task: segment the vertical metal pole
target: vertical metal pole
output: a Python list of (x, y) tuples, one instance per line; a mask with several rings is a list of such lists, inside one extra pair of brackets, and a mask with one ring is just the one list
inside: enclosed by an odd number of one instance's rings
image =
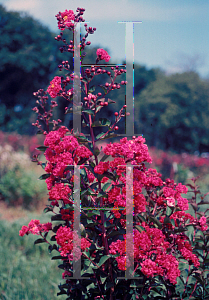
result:
[(81, 89), (80, 74), (81, 70), (80, 53), (80, 23), (76, 23), (74, 29), (74, 72), (73, 91), (73, 128), (74, 132), (77, 131), (81, 134), (81, 107), (80, 102), (81, 104)]

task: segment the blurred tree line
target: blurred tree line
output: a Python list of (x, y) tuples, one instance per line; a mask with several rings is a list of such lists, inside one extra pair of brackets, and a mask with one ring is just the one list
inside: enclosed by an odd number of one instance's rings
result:
[[(36, 133), (36, 129), (30, 124), (36, 120), (36, 115), (31, 110), (35, 105), (36, 98), (32, 94), (40, 88), (46, 89), (54, 76), (62, 76), (64, 72), (60, 72), (57, 66), (67, 59), (73, 71), (73, 55), (69, 53), (60, 53), (61, 42), (54, 41), (55, 34), (28, 15), (16, 12), (8, 11), (0, 4), (0, 32), (1, 36), (0, 45), (0, 130), (7, 132), (14, 132), (32, 135)], [(209, 151), (209, 85), (207, 80), (200, 78), (196, 72), (188, 72), (167, 76), (161, 69), (149, 69), (144, 66), (134, 64), (134, 95), (135, 133), (142, 133), (146, 139), (148, 146), (155, 146), (163, 150), (171, 150), (178, 153), (185, 152), (192, 153), (197, 150), (201, 152)], [(106, 117), (114, 121), (114, 111), (119, 111), (125, 103), (125, 86), (121, 86), (121, 89), (112, 91), (107, 97), (117, 102), (107, 107), (106, 116), (103, 111), (97, 117)], [(95, 64), (97, 47), (88, 46), (84, 49), (87, 54), (83, 63)], [(55, 117), (63, 120), (63, 124), (67, 125), (63, 117), (64, 107), (70, 104), (60, 97)], [(95, 93), (103, 91), (97, 86), (109, 80), (107, 74), (96, 76), (91, 83), (96, 87)], [(121, 119), (118, 133), (125, 133), (125, 122)], [(72, 32), (66, 30), (64, 34), (67, 40), (73, 39)], [(125, 80), (129, 81), (128, 75), (122, 74), (117, 81)], [(66, 121), (72, 125), (72, 115)], [(88, 40), (92, 41), (90, 35)]]

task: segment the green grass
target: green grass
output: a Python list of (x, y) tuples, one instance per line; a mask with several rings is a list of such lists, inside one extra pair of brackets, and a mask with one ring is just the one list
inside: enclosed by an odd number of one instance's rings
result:
[(51, 255), (48, 252), (48, 246), (46, 243), (34, 245), (34, 242), (39, 236), (32, 235), (21, 237), (19, 235), (19, 231), (23, 225), (28, 225), (28, 222), (32, 219), (40, 219), (41, 222), (46, 222), (50, 221), (49, 215), (38, 216), (34, 214), (29, 214), (28, 219), (20, 220), (10, 223), (4, 220), (0, 220), (0, 300), (51, 300), (57, 299), (60, 300), (64, 300), (67, 296), (56, 296), (59, 291), (58, 285), (65, 282), (62, 278), (62, 271), (58, 267), (61, 261), (51, 261), (51, 257), (57, 255), (54, 250)]

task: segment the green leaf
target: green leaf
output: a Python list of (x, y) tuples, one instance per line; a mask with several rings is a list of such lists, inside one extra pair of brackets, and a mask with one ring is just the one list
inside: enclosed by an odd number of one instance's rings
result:
[[(100, 215), (100, 212), (96, 210), (91, 211), (93, 212), (88, 212), (87, 215), (87, 217), (91, 217), (95, 215)], [(92, 222), (92, 224), (93, 224), (93, 223)]]
[(104, 284), (104, 283), (107, 278), (108, 277), (101, 274), (100, 277), (101, 283)]
[(180, 232), (184, 232), (187, 231), (187, 228), (179, 227), (180, 228), (175, 228), (174, 231), (176, 233)]
[(52, 175), (50, 174), (45, 174), (41, 175), (38, 179), (40, 180), (44, 180), (50, 177)]
[(90, 289), (93, 289), (94, 291), (95, 287), (95, 283), (92, 283), (88, 285), (87, 288), (88, 292)]
[[(100, 260), (98, 264), (99, 267), (103, 265), (110, 257), (109, 255), (103, 255), (100, 259)], [(95, 267), (96, 269), (96, 266)]]
[(82, 143), (90, 142), (85, 136), (79, 135), (80, 136), (76, 136), (76, 137), (79, 143), (80, 141), (81, 143), (84, 142)]
[(105, 192), (111, 185), (112, 187), (112, 183), (107, 183), (109, 182), (105, 183), (103, 187), (102, 186), (102, 190)]
[(173, 212), (174, 208), (173, 206), (173, 208), (169, 207), (167, 207), (166, 212), (166, 216), (169, 217), (170, 217)]
[(96, 136), (96, 140), (97, 140), (105, 134), (103, 131), (102, 133), (101, 133)]
[(96, 113), (102, 109), (100, 108), (104, 107), (100, 105), (96, 107)]
[(45, 239), (40, 238), (38, 239), (33, 243), (36, 244), (45, 243), (46, 242)]
[(104, 197), (104, 198), (108, 198), (108, 195), (101, 191), (102, 192), (100, 192), (97, 194), (97, 198)]
[(83, 169), (80, 169), (80, 173), (84, 178), (86, 182), (87, 176), (87, 174), (85, 168), (81, 168)]
[(90, 266), (85, 270), (81, 270), (81, 276), (85, 274), (87, 275), (87, 274), (91, 275), (89, 274), (94, 274), (94, 271), (92, 266)]
[(148, 218), (149, 218), (151, 222), (155, 223), (158, 227), (160, 230), (162, 227), (162, 225), (160, 221), (156, 218), (152, 216), (148, 216)]
[(171, 221), (169, 217), (167, 215), (164, 220), (164, 224), (171, 224)]
[(54, 250), (57, 250), (57, 245), (53, 244), (53, 245), (50, 244), (48, 248), (49, 253), (50, 253)]
[(144, 228), (142, 226), (136, 225), (134, 226), (140, 233), (144, 231)]
[(85, 110), (82, 110), (82, 112), (87, 113), (89, 115), (94, 115), (94, 111), (93, 111), (89, 109)]
[(36, 148), (37, 150), (45, 152), (48, 147), (46, 146), (41, 146)]
[(63, 221), (62, 216), (62, 214), (57, 214), (53, 216), (51, 216), (51, 221)]
[(44, 213), (46, 213), (50, 211), (53, 211), (53, 207), (48, 206), (48, 208), (47, 206), (44, 210)]
[(98, 156), (100, 153), (100, 151), (98, 147), (95, 147), (94, 149), (94, 153), (92, 153), (96, 156)]
[(111, 138), (119, 136), (118, 135), (114, 133), (110, 133), (112, 132), (108, 133), (105, 137), (101, 138), (101, 140)]
[(114, 181), (116, 181), (116, 177), (111, 173), (106, 171), (107, 172), (105, 172), (101, 175), (99, 175), (103, 177), (101, 178), (106, 177)]
[(60, 255), (59, 256), (55, 256), (50, 259), (52, 260), (63, 259), (67, 259), (67, 258)]
[(106, 282), (105, 287), (105, 291), (109, 289), (115, 285), (111, 282)]
[(94, 92), (96, 87), (94, 86), (96, 85), (94, 85), (90, 87), (89, 92), (90, 93)]
[(174, 219), (170, 219), (172, 225), (175, 227), (175, 220)]
[(114, 101), (108, 98), (108, 102), (109, 104), (114, 103), (116, 103), (116, 101)]
[(100, 85), (99, 85), (102, 89), (104, 91), (105, 95), (107, 94), (107, 90), (104, 86)]
[(111, 121), (106, 118), (99, 118), (99, 120), (97, 120), (93, 123), (92, 124), (91, 126), (94, 127), (108, 126), (108, 128), (111, 124)]
[(125, 229), (121, 229), (119, 230), (115, 230), (106, 236), (108, 236), (108, 238), (109, 238), (114, 236), (126, 234), (126, 230)]
[(81, 81), (84, 83), (87, 83), (89, 81), (85, 78), (84, 77)]
[(103, 162), (111, 155), (107, 155), (105, 154), (101, 159), (100, 161)]

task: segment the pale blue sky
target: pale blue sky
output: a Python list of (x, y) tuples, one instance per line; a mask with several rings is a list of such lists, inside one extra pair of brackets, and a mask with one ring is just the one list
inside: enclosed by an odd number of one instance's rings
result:
[(39, 20), (53, 31), (57, 31), (57, 22), (55, 16), (58, 12), (71, 9), (75, 11), (77, 7), (85, 7), (84, 20), (91, 22), (87, 25), (98, 28), (94, 35), (88, 36), (93, 45), (98, 45), (108, 51), (111, 57), (110, 63), (120, 63), (122, 59), (125, 59), (125, 25), (116, 23), (119, 21), (142, 21), (142, 23), (134, 26), (134, 61), (148, 67), (160, 67), (169, 73), (182, 71), (189, 68), (194, 68), (203, 76), (209, 78), (209, 0), (128, 0), (58, 0), (0, 0), (0, 3), (10, 10), (27, 11), (30, 15)]

